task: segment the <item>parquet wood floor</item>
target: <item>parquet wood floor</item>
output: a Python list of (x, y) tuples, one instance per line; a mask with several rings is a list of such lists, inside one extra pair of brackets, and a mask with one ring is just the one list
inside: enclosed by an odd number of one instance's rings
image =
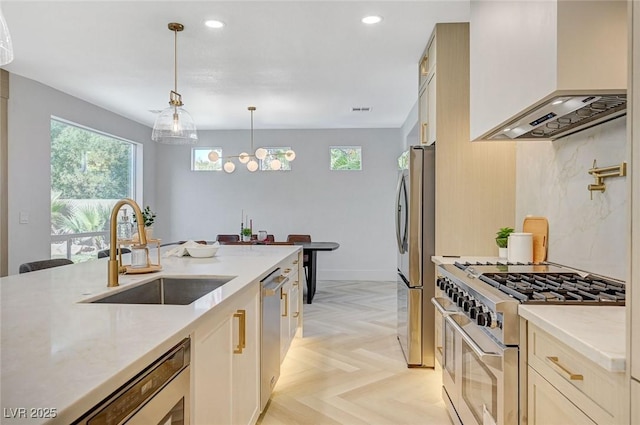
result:
[(323, 281), (318, 283), (318, 290), (311, 305), (304, 304), (304, 337), (295, 339), (281, 368), (281, 374), (269, 404), (258, 421), (259, 425), (334, 425), (338, 424), (353, 425), (450, 425), (441, 394), (441, 370), (407, 368), (396, 336), (396, 282)]

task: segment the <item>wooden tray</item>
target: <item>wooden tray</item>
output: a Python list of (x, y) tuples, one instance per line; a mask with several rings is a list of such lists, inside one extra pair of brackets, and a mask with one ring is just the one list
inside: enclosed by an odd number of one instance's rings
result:
[(148, 267), (144, 268), (132, 268), (131, 266), (127, 266), (126, 265), (124, 274), (140, 274), (156, 272), (162, 270), (162, 269), (161, 265), (153, 265), (153, 264)]
[(527, 216), (524, 220), (523, 225), (523, 233), (532, 233), (533, 245), (533, 262), (537, 263), (545, 261), (547, 257), (548, 243), (548, 220), (544, 217)]

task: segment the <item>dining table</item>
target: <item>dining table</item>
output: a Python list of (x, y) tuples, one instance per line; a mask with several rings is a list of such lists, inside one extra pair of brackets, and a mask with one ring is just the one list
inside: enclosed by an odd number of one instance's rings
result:
[(303, 247), (303, 254), (308, 257), (307, 266), (308, 270), (307, 283), (307, 294), (306, 303), (311, 304), (316, 291), (316, 274), (317, 252), (322, 251), (333, 251), (338, 249), (340, 245), (336, 242), (294, 242), (294, 245), (299, 245)]
[[(292, 244), (302, 246), (303, 250), (303, 255), (307, 257), (307, 274), (306, 278), (307, 290), (306, 304), (311, 304), (316, 291), (316, 274), (317, 252), (322, 251), (332, 251), (336, 250), (340, 247), (340, 243), (334, 242), (275, 242), (252, 240), (251, 241), (241, 242), (223, 242), (222, 245), (269, 245)], [(174, 242), (161, 245), (162, 246), (178, 244), (184, 243), (186, 241), (181, 241), (179, 242)], [(215, 241), (198, 241), (198, 243), (215, 243)]]

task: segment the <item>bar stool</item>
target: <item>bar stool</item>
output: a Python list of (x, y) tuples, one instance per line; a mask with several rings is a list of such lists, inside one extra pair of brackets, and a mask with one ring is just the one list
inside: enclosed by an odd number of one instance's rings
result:
[(58, 259), (53, 259), (37, 261), (32, 262), (24, 263), (19, 266), (19, 273), (25, 273), (50, 268), (62, 266), (70, 264), (75, 264), (71, 260), (64, 258), (56, 258)]

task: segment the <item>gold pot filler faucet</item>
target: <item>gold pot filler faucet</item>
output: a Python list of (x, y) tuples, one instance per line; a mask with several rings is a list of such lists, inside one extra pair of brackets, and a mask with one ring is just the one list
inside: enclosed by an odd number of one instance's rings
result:
[(140, 208), (134, 200), (127, 198), (125, 198), (118, 201), (112, 209), (110, 221), (110, 243), (108, 267), (108, 282), (107, 287), (115, 287), (119, 286), (118, 278), (121, 271), (119, 263), (116, 256), (118, 250), (117, 243), (117, 216), (121, 207), (128, 204), (133, 210), (135, 215), (138, 228), (139, 244), (146, 247), (147, 239), (144, 224), (144, 219)]

